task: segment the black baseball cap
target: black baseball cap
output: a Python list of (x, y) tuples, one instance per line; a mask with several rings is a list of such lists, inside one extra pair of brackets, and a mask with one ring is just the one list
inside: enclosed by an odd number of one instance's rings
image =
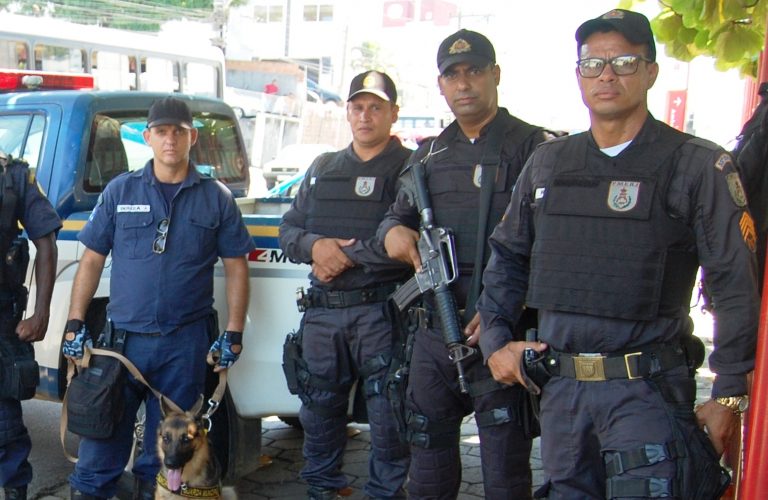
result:
[(370, 93), (379, 97), (384, 100), (395, 104), (397, 100), (397, 92), (395, 84), (391, 78), (385, 73), (373, 70), (370, 70), (359, 74), (354, 77), (350, 85), (348, 101), (352, 100), (357, 95), (363, 93)]
[(648, 46), (648, 58), (652, 61), (656, 61), (656, 50), (654, 38), (648, 18), (642, 14), (624, 9), (614, 9), (596, 18), (584, 22), (577, 30), (575, 36), (577, 43), (577, 50), (579, 50), (589, 36), (596, 32), (603, 32), (616, 31), (620, 33), (630, 42), (634, 44), (644, 44)]
[(193, 121), (191, 112), (185, 101), (174, 97), (166, 97), (155, 101), (149, 109), (147, 128), (163, 125), (176, 125), (188, 129), (193, 129)]
[(437, 57), (437, 64), (440, 74), (444, 73), (449, 67), (455, 64), (465, 62), (476, 64), (481, 67), (485, 67), (489, 64), (495, 64), (496, 60), (494, 47), (488, 39), (480, 33), (464, 29), (461, 29), (443, 40), (439, 47)]

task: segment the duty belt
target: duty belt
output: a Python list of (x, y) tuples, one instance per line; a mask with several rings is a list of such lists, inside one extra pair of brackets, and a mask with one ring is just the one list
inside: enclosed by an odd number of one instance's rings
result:
[(316, 307), (333, 308), (343, 308), (366, 304), (386, 301), (391, 293), (397, 288), (395, 284), (382, 285), (382, 286), (352, 290), (339, 290), (331, 291), (313, 287), (306, 291), (301, 286), (297, 291), (296, 301), (300, 313), (308, 309)]
[(672, 344), (653, 344), (639, 348), (635, 351), (620, 353), (582, 353), (574, 354), (551, 351), (547, 354), (545, 362), (547, 369), (551, 374), (575, 379), (581, 381), (603, 381), (613, 379), (642, 379), (687, 364), (685, 353), (680, 345)]

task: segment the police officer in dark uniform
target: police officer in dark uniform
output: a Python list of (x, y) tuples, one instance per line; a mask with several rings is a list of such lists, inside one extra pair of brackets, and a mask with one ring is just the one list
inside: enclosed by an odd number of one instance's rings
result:
[[(0, 162), (3, 171), (0, 177), (0, 253), (3, 257), (0, 263), (0, 480), (6, 499), (26, 499), (28, 485), (32, 478), (32, 468), (28, 461), (32, 443), (22, 420), (22, 409), (20, 401), (34, 396), (39, 374), (32, 343), (43, 339), (47, 330), (51, 297), (55, 280), (57, 258), (56, 233), (61, 227), (61, 222), (54, 209), (42, 193), (26, 163), (8, 158), (3, 152)], [(29, 256), (26, 238), (20, 237), (19, 222), (36, 248), (35, 264), (36, 292), (34, 314), (22, 320), (27, 300), (26, 279)]]
[[(422, 145), (409, 161), (418, 161), (431, 153), (426, 165), (427, 184), (437, 224), (454, 230), (460, 279), (452, 285), (458, 308), (463, 309), (469, 345), (476, 345), (478, 334), (474, 306), (479, 289), (479, 279), (485, 260), (486, 236), (501, 217), (522, 166), (537, 144), (545, 140), (545, 132), (510, 115), (506, 109), (498, 107), (497, 87), (500, 80), (500, 67), (496, 65), (494, 48), (486, 37), (473, 31), (461, 30), (444, 39), (438, 50), (439, 87), (456, 118), (437, 138)], [(463, 362), (470, 382), (469, 394), (461, 394), (454, 364), (449, 360), (432, 296), (427, 294), (419, 314), (421, 325), (415, 336), (406, 399), (407, 436), (410, 443), (412, 458), (407, 489), (411, 498), (456, 498), (461, 480), (461, 463), (459, 453), (459, 435), (462, 418), (474, 411), (479, 430), (485, 494), (487, 498), (529, 498), (531, 494), (531, 473), (529, 463), (532, 436), (524, 424), (523, 411), (527, 396), (521, 387), (506, 387), (493, 381), (478, 352)], [(389, 255), (419, 268), (420, 260), (416, 245), (419, 218), (409, 187), (405, 184), (378, 231)], [(486, 178), (487, 206), (482, 205), (482, 178)], [(488, 224), (480, 222), (480, 215), (488, 216)]]
[[(228, 316), (225, 330), (209, 348), (220, 356), (215, 372), (229, 368), (240, 354), (248, 300), (248, 268), (246, 254), (255, 248), (231, 192), (219, 182), (198, 172), (188, 155), (197, 138), (190, 109), (182, 99), (169, 97), (157, 100), (150, 108), (144, 138), (155, 154), (144, 168), (119, 176), (110, 182), (100, 197), (89, 220), (77, 237), (85, 246), (73, 284), (63, 352), (69, 359), (80, 359), (89, 337), (84, 321), (107, 258), (111, 252), (110, 300), (107, 312), (113, 326), (113, 336), (124, 336), (123, 354), (138, 368), (149, 384), (184, 409), (191, 408), (204, 391), (209, 336), (216, 336), (219, 332), (212, 332), (214, 264), (221, 258), (224, 267)], [(125, 411), (112, 437), (105, 439), (80, 439), (79, 459), (70, 478), (73, 498), (111, 498), (115, 493), (117, 482), (128, 461), (132, 445), (135, 415), (142, 401), (146, 404), (145, 438), (142, 453), (132, 466), (136, 483), (135, 498), (153, 499), (159, 465), (154, 437), (161, 419), (158, 401), (145, 385), (130, 377), (124, 388)]]
[(393, 345), (393, 324), (385, 302), (398, 283), (408, 277), (409, 268), (388, 258), (375, 236), (376, 228), (395, 196), (397, 177), (410, 153), (389, 130), (398, 117), (396, 85), (387, 74), (367, 70), (352, 79), (347, 106), (347, 117), (353, 136), (352, 143), (344, 150), (322, 155), (313, 162), (289, 211), (284, 215), (280, 230), (280, 245), (291, 260), (312, 264), (311, 287), (300, 301), (300, 308), (305, 310), (301, 332), (300, 378), (306, 381), (298, 391), (302, 401), (300, 418), (304, 431), (304, 467), (300, 476), (309, 483), (308, 497), (312, 499), (334, 499), (349, 483), (340, 469), (347, 436), (345, 429), (349, 392), (354, 382), (361, 379), (371, 431), (372, 451), (369, 463), (369, 480), (364, 489), (370, 498), (404, 498), (403, 487), (409, 462), (407, 446), (400, 442), (395, 419), (383, 389)]
[[(542, 461), (547, 482), (540, 493), (549, 498), (716, 498), (725, 481), (717, 459), (747, 401), (747, 374), (753, 369), (758, 309), (754, 253), (755, 233), (732, 157), (717, 145), (682, 133), (652, 118), (645, 100), (658, 74), (654, 40), (647, 17), (630, 11), (616, 9), (581, 25), (576, 33), (578, 51), (577, 78), (591, 121), (590, 131), (549, 142), (537, 149), (524, 168), (504, 218), (491, 237), (492, 256), (484, 274), (484, 290), (478, 305), (482, 322), (481, 347), (496, 380), (541, 388)], [(709, 438), (697, 427), (694, 415), (695, 369), (704, 357), (703, 346), (692, 336), (689, 303), (698, 265), (703, 266), (716, 308), (715, 348), (708, 365), (716, 374), (710, 399), (696, 411), (699, 423), (707, 428)], [(539, 310), (538, 338), (544, 343), (514, 341), (511, 333), (525, 304)], [(521, 372), (521, 354), (525, 348), (532, 359)], [(698, 497), (694, 487), (708, 492)]]

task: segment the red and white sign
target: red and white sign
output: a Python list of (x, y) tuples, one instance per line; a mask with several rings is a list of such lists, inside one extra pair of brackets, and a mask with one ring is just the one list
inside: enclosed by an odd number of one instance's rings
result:
[(687, 90), (674, 90), (667, 93), (666, 113), (665, 122), (672, 127), (684, 132), (686, 116)]

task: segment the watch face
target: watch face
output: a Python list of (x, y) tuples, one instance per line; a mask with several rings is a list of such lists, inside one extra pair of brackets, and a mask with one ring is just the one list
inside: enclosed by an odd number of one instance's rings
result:
[(745, 397), (738, 398), (738, 412), (742, 412), (746, 411), (749, 405), (749, 401), (748, 397), (744, 396)]

